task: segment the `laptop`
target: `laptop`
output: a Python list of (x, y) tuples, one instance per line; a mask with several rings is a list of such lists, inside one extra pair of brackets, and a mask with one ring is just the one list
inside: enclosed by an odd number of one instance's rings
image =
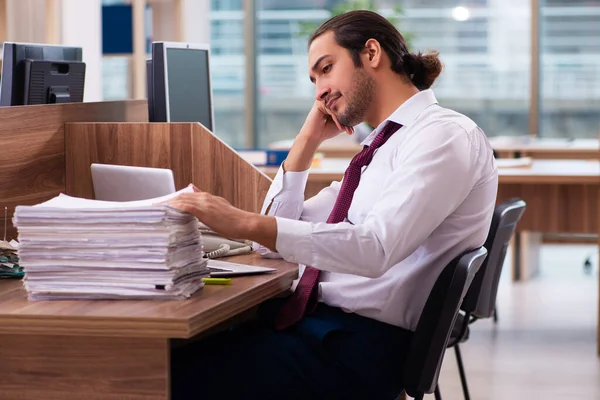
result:
[(92, 178), (95, 196), (96, 200), (111, 201), (133, 201), (150, 199), (167, 195), (176, 192), (173, 173), (170, 169), (102, 164), (92, 163), (91, 168)]

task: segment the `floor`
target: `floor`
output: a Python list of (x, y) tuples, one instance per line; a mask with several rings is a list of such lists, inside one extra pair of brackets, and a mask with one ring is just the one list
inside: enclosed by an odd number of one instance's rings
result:
[[(541, 399), (600, 400), (600, 360), (596, 351), (596, 332), (598, 313), (598, 246), (570, 245), (545, 245), (541, 257), (541, 270), (539, 275), (528, 282), (513, 284), (510, 279), (511, 265), (505, 264), (498, 296), (498, 324), (494, 325), (491, 319), (478, 321), (471, 325), (471, 338), (461, 346), (471, 396), (473, 400)], [(464, 399), (453, 350), (446, 353), (440, 379), (441, 392), (443, 400)], [(583, 263), (589, 254), (594, 254), (591, 274), (584, 272)]]

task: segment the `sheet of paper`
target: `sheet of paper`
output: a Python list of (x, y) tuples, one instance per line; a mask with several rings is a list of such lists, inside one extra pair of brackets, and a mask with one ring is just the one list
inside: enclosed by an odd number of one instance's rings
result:
[(193, 192), (193, 188), (190, 186), (171, 194), (151, 199), (134, 201), (122, 202), (104, 201), (72, 197), (61, 193), (60, 195), (43, 203), (39, 204), (33, 207), (52, 207), (74, 209), (80, 208), (84, 209), (105, 208), (125, 208), (148, 207), (154, 206), (158, 203), (171, 199), (183, 193), (189, 193)]

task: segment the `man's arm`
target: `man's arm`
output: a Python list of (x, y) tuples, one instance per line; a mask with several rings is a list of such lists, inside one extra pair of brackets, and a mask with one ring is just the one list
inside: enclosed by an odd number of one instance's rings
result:
[[(297, 220), (299, 219), (313, 221), (324, 220), (323, 214), (329, 212), (339, 191), (338, 185), (334, 183), (323, 191), (306, 202), (304, 200), (304, 192), (309, 169), (320, 144), (329, 137), (339, 134), (340, 126), (335, 117), (326, 114), (321, 102), (315, 102), (300, 132), (295, 139), (287, 157), (277, 174), (266, 196), (261, 210), (261, 214)], [(274, 247), (262, 246), (260, 240), (255, 240), (254, 248), (261, 255), (270, 257), (279, 255), (272, 253)], [(254, 226), (244, 230), (246, 238), (250, 238), (249, 230), (265, 229), (257, 220)]]
[(349, 134), (352, 133), (352, 129), (342, 127), (335, 116), (326, 110), (322, 101), (316, 101), (310, 111), (299, 134), (296, 138), (292, 147), (284, 164), (285, 171), (304, 171), (310, 168), (313, 159), (318, 147), (322, 142), (335, 136), (344, 131)]
[[(441, 142), (415, 140), (412, 145), (404, 147), (402, 157), (394, 167), (394, 171), (384, 180), (382, 193), (378, 194), (363, 221), (355, 225), (348, 222), (329, 224), (320, 222), (312, 223), (276, 218), (277, 228), (276, 246), (279, 254), (287, 261), (308, 265), (326, 271), (376, 278), (386, 273), (388, 269), (402, 261), (416, 250), (462, 202), (470, 192), (478, 175), (476, 163), (479, 145), (473, 145), (466, 135), (458, 134)], [(492, 208), (495, 195), (491, 190), (480, 195), (482, 200), (489, 201)], [(444, 129), (454, 129), (449, 123)]]
[(275, 245), (277, 234), (277, 224), (274, 216), (262, 215), (242, 210), (233, 206), (224, 198), (200, 191), (195, 188), (194, 193), (184, 193), (169, 201), (168, 204), (173, 207), (192, 214), (218, 234), (225, 237), (247, 239), (259, 242), (270, 249), (275, 250)]
[[(303, 198), (304, 186), (308, 172), (318, 146), (325, 140), (337, 135), (342, 129), (337, 120), (324, 109), (322, 102), (316, 101), (313, 106), (300, 132), (296, 138), (287, 158), (268, 192), (263, 209), (263, 214), (269, 211), (270, 215), (264, 215), (247, 212), (234, 207), (224, 199), (204, 192), (185, 193), (170, 201), (171, 206), (191, 213), (217, 233), (226, 237), (247, 239), (258, 243), (276, 252), (277, 224), (274, 215), (292, 219), (301, 219), (303, 210), (307, 211), (304, 216), (308, 219), (319, 217), (323, 210), (330, 209), (336, 197), (338, 188), (335, 184), (307, 202), (303, 208)], [(286, 184), (296, 187), (286, 189)], [(283, 174), (295, 175), (283, 178)]]

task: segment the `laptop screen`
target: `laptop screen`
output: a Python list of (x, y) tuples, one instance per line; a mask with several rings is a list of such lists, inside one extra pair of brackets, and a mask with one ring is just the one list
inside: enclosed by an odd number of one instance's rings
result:
[(169, 169), (143, 167), (102, 164), (91, 164), (92, 178), (95, 196), (96, 200), (113, 201), (130, 201), (150, 199), (170, 194), (175, 192), (175, 186), (173, 172)]

